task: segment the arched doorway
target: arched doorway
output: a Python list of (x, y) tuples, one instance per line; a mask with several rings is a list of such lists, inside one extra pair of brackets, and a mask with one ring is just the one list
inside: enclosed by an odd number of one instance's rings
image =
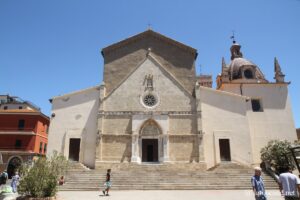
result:
[(11, 178), (21, 165), (22, 163), (21, 159), (18, 157), (15, 157), (11, 158), (9, 162), (7, 167), (7, 171), (9, 179), (11, 179)]
[(160, 152), (161, 137), (160, 139), (161, 132), (160, 128), (154, 120), (149, 120), (145, 122), (140, 131), (141, 151), (141, 158), (142, 162), (159, 162)]

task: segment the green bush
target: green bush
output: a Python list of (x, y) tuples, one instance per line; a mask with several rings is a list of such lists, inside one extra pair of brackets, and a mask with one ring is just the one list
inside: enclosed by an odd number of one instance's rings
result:
[(291, 151), (288, 149), (291, 147), (291, 143), (287, 141), (272, 140), (268, 142), (268, 143), (261, 151), (261, 160), (269, 164), (272, 169), (278, 174), (282, 172), (282, 169), (289, 167), (292, 169), (296, 168), (294, 167), (292, 159), (290, 155)]
[(52, 197), (56, 195), (57, 191), (57, 182), (60, 176), (64, 174), (68, 166), (68, 162), (63, 155), (58, 155), (56, 151), (52, 157), (48, 158), (40, 157), (34, 162), (32, 166), (30, 166), (23, 164), (20, 171), (21, 177), (20, 183), (18, 187), (18, 192), (22, 195), (41, 198), (44, 197)]

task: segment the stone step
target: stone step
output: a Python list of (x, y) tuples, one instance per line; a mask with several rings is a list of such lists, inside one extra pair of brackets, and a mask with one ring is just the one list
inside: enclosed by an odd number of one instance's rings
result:
[[(219, 181), (224, 183), (224, 181), (229, 182), (233, 181), (236, 182), (250, 182), (250, 179), (216, 179), (185, 179), (167, 179), (133, 179), (131, 180), (127, 179), (123, 178), (125, 179), (110, 179), (114, 182), (219, 182)], [(89, 182), (101, 182), (105, 180), (104, 178), (102, 179), (72, 179), (68, 178), (70, 179), (66, 179), (66, 182), (78, 182), (82, 183)], [(274, 182), (274, 180), (268, 179), (263, 181), (266, 183), (270, 182)]]
[[(196, 184), (201, 185), (205, 184), (214, 185), (222, 185), (225, 183), (221, 182), (210, 182), (205, 181), (201, 182), (126, 182), (126, 185), (143, 184), (143, 185), (152, 184), (158, 184), (156, 185), (163, 184), (183, 184), (181, 185), (188, 184)], [(104, 181), (100, 181), (98, 182), (79, 182), (81, 183), (79, 184), (86, 185), (98, 185), (102, 183), (104, 183)], [(79, 183), (77, 182), (66, 182), (66, 185), (78, 185)], [(246, 182), (238, 182), (239, 185), (240, 184), (245, 184), (250, 185), (250, 181)], [(124, 182), (116, 181), (113, 182), (113, 183), (118, 185), (119, 184), (124, 184)], [(266, 182), (265, 185), (277, 185), (270, 182)], [(229, 185), (236, 185), (237, 183), (233, 183), (231, 184), (226, 184)]]
[[(170, 176), (164, 175), (139, 175), (129, 176), (131, 175), (125, 176), (127, 175), (111, 176), (111, 177), (116, 179), (121, 178), (132, 178), (130, 179), (139, 178), (148, 178), (157, 179), (162, 178), (160, 179), (177, 178), (191, 178), (204, 179), (209, 178), (207, 179), (214, 178), (238, 178), (249, 179), (253, 176), (252, 175), (242, 176), (228, 176), (222, 175), (218, 176), (212, 175), (201, 175), (197, 176), (181, 175), (176, 175), (174, 174), (173, 176), (169, 175)], [(92, 176), (86, 175), (67, 175), (68, 178), (77, 178), (75, 179), (89, 178), (93, 179), (95, 178), (100, 179), (98, 178), (103, 178), (106, 176), (98, 175), (90, 175)], [(272, 178), (263, 174), (262, 178), (265, 179)]]
[[(116, 168), (112, 170), (111, 178), (113, 185), (112, 189), (115, 190), (184, 190), (227, 189), (251, 189), (250, 180), (253, 175), (253, 170), (243, 166), (232, 163), (226, 163), (206, 171), (195, 170), (191, 167), (187, 169), (179, 168), (175, 165), (129, 165), (122, 168)], [(103, 188), (106, 174), (106, 169), (98, 168), (94, 170), (90, 170), (79, 164), (74, 163), (69, 169), (66, 176), (66, 184), (58, 189), (63, 190), (99, 190), (99, 188)], [(276, 182), (271, 177), (266, 174), (263, 174), (265, 185), (267, 189), (278, 189)]]
[[(251, 190), (251, 187), (235, 186), (225, 186), (205, 185), (200, 186), (188, 185), (183, 186), (183, 185), (176, 186), (172, 185), (165, 185), (167, 186), (157, 185), (148, 186), (140, 185), (131, 185), (127, 186), (117, 185), (113, 185), (111, 190)], [(93, 187), (80, 187), (60, 188), (61, 191), (85, 191), (83, 190), (90, 191), (98, 191), (104, 188), (102, 187), (104, 186), (95, 186)], [(273, 190), (278, 189), (278, 187), (266, 187), (266, 190)]]
[[(133, 183), (126, 183), (126, 186), (137, 185), (141, 185), (145, 186), (150, 185), (160, 185), (179, 186), (184, 186), (188, 185), (201, 186), (209, 185), (216, 186), (222, 186), (225, 184), (221, 182), (219, 183), (209, 183), (205, 182), (201, 183), (197, 182), (198, 183), (173, 183), (169, 182), (163, 183), (142, 183), (144, 184), (137, 183), (131, 182)], [(250, 186), (250, 182), (249, 182), (241, 184), (240, 182), (237, 186), (237, 184), (226, 184), (227, 187), (231, 187), (240, 186), (245, 188), (249, 188)], [(91, 183), (81, 184), (87, 187), (95, 186), (99, 186), (103, 185), (104, 182), (100, 182), (99, 183), (95, 183), (93, 184)], [(77, 184), (79, 183), (66, 183), (64, 187), (83, 187)], [(277, 184), (267, 183), (264, 185), (267, 187), (273, 187), (273, 186), (278, 188)], [(113, 182), (113, 186), (118, 185), (124, 186), (124, 184), (119, 182)]]

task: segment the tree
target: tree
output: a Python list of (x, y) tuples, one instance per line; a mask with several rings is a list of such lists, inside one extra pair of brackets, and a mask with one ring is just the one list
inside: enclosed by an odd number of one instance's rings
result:
[(64, 174), (68, 166), (68, 162), (63, 155), (58, 155), (57, 152), (54, 152), (53, 156), (49, 158), (41, 157), (34, 162), (32, 166), (25, 165), (24, 163), (21, 167), (21, 172), (20, 170), (21, 178), (20, 183), (18, 187), (18, 192), (23, 195), (27, 196), (40, 198), (45, 197), (52, 197), (56, 195), (57, 191), (57, 182), (60, 176)]
[(291, 147), (291, 143), (287, 141), (272, 140), (268, 142), (267, 146), (261, 149), (261, 160), (270, 165), (271, 168), (278, 174), (282, 172), (282, 169), (284, 169), (288, 167), (292, 169), (296, 168), (293, 166), (293, 162), (290, 156), (290, 152), (289, 148)]

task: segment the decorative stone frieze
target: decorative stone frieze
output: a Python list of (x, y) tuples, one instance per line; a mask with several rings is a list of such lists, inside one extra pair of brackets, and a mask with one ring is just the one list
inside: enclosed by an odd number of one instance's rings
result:
[(115, 116), (122, 115), (128, 116), (137, 115), (171, 115), (169, 116), (176, 115), (196, 115), (201, 116), (201, 111), (99, 111), (98, 113), (98, 117), (104, 116), (115, 115)]

